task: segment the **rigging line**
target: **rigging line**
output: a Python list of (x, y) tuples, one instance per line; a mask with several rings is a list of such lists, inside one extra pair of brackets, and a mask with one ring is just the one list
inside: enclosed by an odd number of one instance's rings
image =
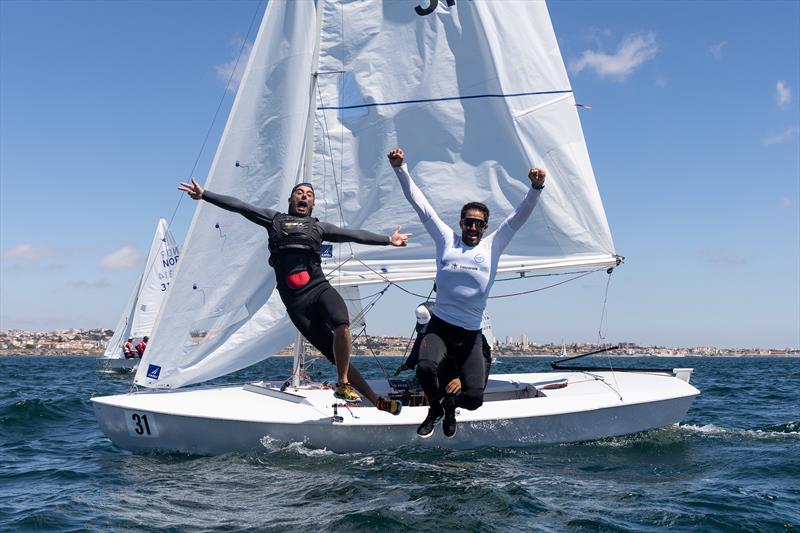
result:
[[(224, 102), (240, 61), (258, 15), (261, 9), (262, 2), (260, 0), (257, 5), (238, 55), (230, 74), (213, 116), (191, 170), (188, 176), (191, 178), (194, 174), (200, 159), (204, 151), (211, 133), (218, 117), (222, 106)], [(171, 226), (183, 198), (186, 195), (182, 192), (170, 219), (169, 226)]]
[(486, 98), (506, 98), (535, 95), (561, 94), (574, 93), (570, 90), (540, 91), (502, 94), (504, 93), (491, 93), (475, 95), (442, 97), (438, 98), (418, 99), (404, 100), (384, 102), (377, 102), (345, 106), (325, 106), (323, 105), (317, 108), (323, 110), (331, 109), (332, 110), (342, 110), (383, 106), (399, 105), (406, 104), (427, 103), (458, 100), (464, 100)]
[(387, 284), (387, 287), (376, 295), (374, 300), (361, 310), (351, 322), (356, 322), (365, 319), (366, 315), (374, 308), (377, 303), (381, 298), (389, 287)]
[[(343, 212), (340, 189), (336, 172), (330, 135), (330, 128), (327, 121), (327, 115), (323, 111), (322, 116), (324, 125), (323, 132), (324, 140), (327, 142), (330, 155), (331, 167), (333, 175), (333, 180), (336, 192), (337, 207), (338, 207), (340, 218), (340, 223), (343, 227), (345, 223)], [(320, 103), (324, 105), (324, 103), (319, 84), (318, 77), (315, 84), (317, 93)], [(352, 254), (353, 253), (352, 244), (348, 242), (348, 245)], [(343, 153), (339, 155), (343, 157)]]
[(369, 336), (366, 330), (366, 324), (358, 335), (359, 336), (364, 335), (365, 342), (373, 357), (378, 364), (387, 380), (389, 379), (389, 375), (385, 368), (380, 361), (374, 349), (370, 345)]
[(549, 285), (532, 290), (514, 293), (493, 296), (489, 296), (488, 299), (493, 299), (510, 297), (533, 293), (538, 292), (564, 284), (586, 276), (601, 270), (607, 270), (607, 267), (604, 266), (593, 270), (587, 271), (581, 274), (565, 280)]
[[(598, 332), (597, 344), (599, 345), (601, 340), (606, 340), (607, 331), (608, 327), (607, 316), (607, 304), (609, 289), (611, 278), (613, 272), (613, 268), (608, 274), (608, 276), (605, 288), (604, 295), (602, 310), (600, 318), (600, 322), (598, 328)], [(602, 332), (604, 322), (605, 322), (606, 334)]]
[(494, 283), (508, 281), (512, 281), (522, 279), (542, 277), (559, 276), (578, 274), (589, 272), (593, 271), (581, 270), (580, 271), (560, 272), (554, 273), (532, 274), (525, 273), (525, 275), (520, 275), (513, 277), (498, 279), (497, 278)]
[[(188, 175), (191, 179), (195, 171), (204, 151), (211, 133), (218, 117), (222, 106), (224, 102), (242, 56), (258, 14), (260, 11), (262, 2), (259, 1), (252, 18), (238, 55), (225, 86), (210, 124), (208, 128), (192, 167)], [(167, 225), (167, 230), (169, 231), (183, 199), (186, 194), (180, 191), (178, 200)], [(142, 285), (146, 282), (153, 264), (147, 266), (146, 274), (142, 281)]]
[[(598, 339), (597, 344), (599, 345), (601, 339), (606, 341), (606, 337), (602, 332), (603, 324), (604, 320), (606, 324), (606, 334), (607, 332), (607, 303), (610, 284), (611, 279), (614, 269), (607, 270), (607, 275), (608, 275), (604, 292), (604, 297), (599, 326), (598, 327)], [(616, 388), (615, 392), (619, 395), (621, 401), (623, 400), (618, 383), (618, 379), (614, 370), (609, 350), (607, 357), (610, 370)]]
[(392, 281), (386, 277), (381, 273), (375, 270), (360, 259), (356, 257), (353, 258), (360, 263), (373, 273), (377, 275), (387, 283), (396, 287), (402, 291), (414, 296), (422, 298), (425, 298), (425, 296), (421, 294), (415, 293), (411, 291), (406, 289), (397, 283)]
[(383, 289), (377, 292), (373, 293), (369, 295), (358, 298), (343, 298), (344, 301), (362, 301), (375, 296), (384, 293), (389, 286), (387, 283), (387, 286)]

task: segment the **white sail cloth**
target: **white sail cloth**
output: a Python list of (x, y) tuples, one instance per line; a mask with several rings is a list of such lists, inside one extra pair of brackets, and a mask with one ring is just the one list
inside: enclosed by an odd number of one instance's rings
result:
[(130, 296), (123, 313), (114, 329), (114, 333), (107, 346), (104, 357), (111, 358), (123, 358), (123, 343), (130, 337), (138, 338), (150, 335), (158, 312), (163, 302), (179, 259), (179, 248), (164, 219), (159, 219), (145, 262), (144, 269)]
[[(210, 190), (238, 197), (256, 205), (284, 209), (292, 185), (302, 179), (313, 181), (317, 195), (314, 216), (331, 223), (389, 234), (398, 224), (415, 235), (404, 249), (338, 244), (328, 251), (325, 265), (335, 284), (355, 285), (393, 280), (432, 279), (435, 272), (433, 243), (404, 199), (385, 154), (393, 146), (403, 146), (414, 178), (442, 219), (456, 227), (461, 206), (467, 201), (484, 201), (491, 210), (490, 224), (503, 219), (523, 197), (530, 184), (526, 176), (530, 165), (543, 166), (548, 172), (547, 186), (534, 214), (512, 241), (501, 260), (498, 273), (615, 264), (615, 251), (591, 167), (570, 86), (544, 2), (461, 0), (449, 6), (443, 1), (428, 15), (418, 15), (418, 1), (365, 2), (358, 0), (310, 1), (271, 0), (206, 184)], [(174, 387), (209, 379), (257, 362), (292, 341), (293, 332), (274, 291), (274, 274), (266, 264), (266, 236), (262, 229), (235, 215), (200, 202), (185, 245), (184, 258), (135, 383), (155, 387)]]

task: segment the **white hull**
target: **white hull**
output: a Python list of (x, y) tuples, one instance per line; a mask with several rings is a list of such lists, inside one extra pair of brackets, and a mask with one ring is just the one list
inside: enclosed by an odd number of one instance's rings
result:
[[(95, 414), (104, 433), (119, 447), (138, 452), (159, 451), (211, 454), (263, 451), (265, 441), (304, 442), (307, 446), (341, 452), (358, 452), (412, 445), (438, 446), (463, 449), (485, 446), (506, 447), (582, 441), (628, 434), (678, 423), (685, 415), (698, 390), (688, 383), (688, 372), (683, 372), (682, 379), (666, 373), (557, 372), (493, 375), (487, 388), (484, 405), (476, 411), (459, 410), (457, 435), (451, 439), (444, 438), (439, 426), (429, 440), (416, 436), (416, 428), (426, 416), (427, 407), (404, 407), (400, 416), (393, 416), (369, 406), (337, 409), (341, 421), (333, 421), (335, 399), (331, 389), (288, 389), (284, 394), (267, 382), (227, 387), (164, 392), (149, 392), (92, 398)], [(371, 383), (379, 394), (389, 392), (386, 382)], [(568, 386), (556, 389), (547, 389), (548, 384), (567, 379)]]
[(101, 363), (103, 369), (106, 370), (122, 372), (135, 372), (141, 359), (137, 358), (128, 359), (120, 358), (102, 358)]

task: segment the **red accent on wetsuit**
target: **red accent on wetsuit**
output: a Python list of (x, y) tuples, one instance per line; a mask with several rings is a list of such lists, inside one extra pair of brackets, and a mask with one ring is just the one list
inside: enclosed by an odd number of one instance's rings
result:
[(147, 345), (144, 341), (140, 341), (136, 346), (136, 351), (137, 351), (140, 358), (142, 357), (145, 351)]
[(303, 270), (286, 275), (286, 283), (289, 288), (294, 289), (298, 289), (306, 285), (310, 280), (310, 276), (308, 270)]

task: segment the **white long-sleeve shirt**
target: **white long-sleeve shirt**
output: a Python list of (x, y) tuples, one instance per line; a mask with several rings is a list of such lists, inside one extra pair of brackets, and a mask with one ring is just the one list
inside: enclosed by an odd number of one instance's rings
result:
[(437, 317), (453, 325), (472, 331), (481, 329), (482, 318), (488, 296), (495, 279), (500, 256), (517, 230), (521, 228), (530, 215), (542, 191), (531, 188), (519, 206), (500, 225), (495, 231), (483, 237), (477, 246), (471, 247), (463, 243), (460, 235), (441, 220), (423, 194), (410, 177), (407, 165), (394, 168), (404, 194), (417, 213), (424, 226), (435, 242), (437, 271), (435, 280), (437, 285), (436, 302), (433, 312)]

